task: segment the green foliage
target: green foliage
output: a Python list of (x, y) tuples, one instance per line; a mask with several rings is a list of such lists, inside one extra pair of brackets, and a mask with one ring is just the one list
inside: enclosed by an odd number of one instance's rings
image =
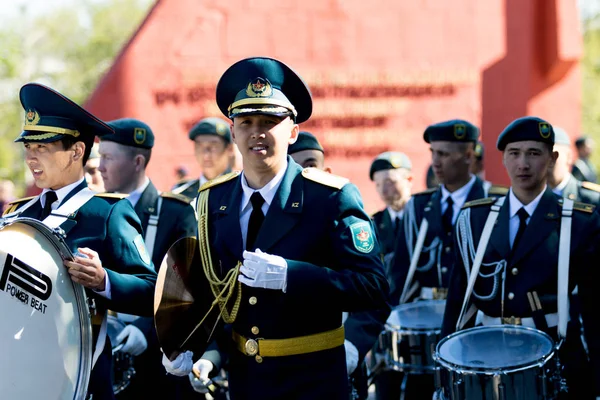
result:
[(584, 54), (581, 61), (582, 73), (582, 132), (595, 139), (597, 145), (597, 149), (592, 156), (592, 160), (597, 167), (600, 167), (600, 58), (600, 15), (596, 14), (585, 15), (583, 22), (583, 28)]
[(13, 19), (0, 24), (0, 92), (0, 178), (12, 179), (22, 190), (27, 172), (23, 160), (22, 147), (12, 142), (22, 129), (23, 113), (18, 97), (19, 87), (28, 82), (38, 82), (46, 84), (60, 91), (81, 105), (91, 93), (127, 41), (136, 31), (152, 4), (152, 0), (88, 0), (69, 4), (65, 2), (61, 7), (46, 7), (43, 12), (25, 8)]

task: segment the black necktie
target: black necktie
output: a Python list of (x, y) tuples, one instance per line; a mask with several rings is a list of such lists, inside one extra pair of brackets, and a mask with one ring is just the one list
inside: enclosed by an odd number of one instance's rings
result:
[(45, 194), (45, 201), (41, 216), (40, 215), (40, 220), (44, 220), (50, 213), (52, 210), (51, 205), (57, 200), (57, 196), (55, 192), (54, 191), (50, 191)]
[(442, 217), (442, 221), (445, 232), (451, 232), (452, 228), (453, 214), (453, 201), (451, 196), (448, 196), (446, 201), (447, 203), (447, 207)]
[(400, 225), (401, 222), (400, 217), (396, 216), (394, 222), (394, 237), (397, 237), (399, 233)]
[(525, 229), (527, 225), (527, 218), (529, 218), (529, 215), (526, 210), (522, 207), (521, 207), (517, 213), (517, 214), (519, 218), (519, 227), (513, 243), (512, 249), (514, 250), (522, 237), (524, 233)]
[(246, 250), (250, 251), (253, 250), (254, 243), (258, 235), (259, 230), (264, 220), (264, 215), (261, 208), (264, 203), (264, 199), (258, 191), (257, 191), (252, 194), (250, 199), (253, 208), (249, 219), (247, 236), (246, 245)]

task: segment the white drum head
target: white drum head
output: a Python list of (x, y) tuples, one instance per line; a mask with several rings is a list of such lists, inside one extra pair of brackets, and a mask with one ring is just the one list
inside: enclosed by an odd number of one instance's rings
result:
[(442, 325), (445, 307), (445, 300), (427, 300), (401, 304), (393, 309), (386, 323), (389, 329), (398, 330), (402, 329), (417, 330), (439, 330)]

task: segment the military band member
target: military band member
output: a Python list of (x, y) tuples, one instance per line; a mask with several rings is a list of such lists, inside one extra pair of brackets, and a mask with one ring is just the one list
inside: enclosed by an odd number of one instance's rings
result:
[(88, 190), (83, 171), (95, 137), (115, 134), (110, 127), (59, 93), (42, 85), (30, 83), (21, 88), (20, 99), (26, 115), (23, 131), (15, 141), (23, 143), (27, 165), (33, 176), (36, 186), (43, 189), (42, 194), (33, 199), (33, 203), (23, 200), (15, 202), (7, 212), (9, 216), (16, 210), (19, 216), (43, 220), (49, 215), (57, 217), (65, 205), (77, 203), (78, 208), (67, 216), (60, 226), (66, 233), (66, 242), (73, 252), (77, 252), (74, 261), (64, 261), (73, 281), (86, 287), (87, 296), (95, 301), (96, 315), (92, 320), (95, 344), (106, 343), (97, 351), (102, 351), (93, 367), (88, 390), (93, 399), (114, 399), (110, 374), (111, 354), (110, 340), (106, 336), (106, 326), (101, 322), (107, 309), (131, 314), (151, 316), (153, 312), (154, 285), (157, 277), (143, 240), (140, 222), (129, 202), (121, 200), (117, 196), (95, 195)]
[(197, 123), (190, 131), (188, 136), (194, 143), (194, 151), (196, 159), (201, 168), (202, 174), (199, 179), (185, 179), (179, 182), (173, 187), (172, 192), (176, 194), (181, 194), (192, 199), (196, 198), (200, 186), (208, 181), (231, 171), (232, 163), (235, 155), (231, 135), (229, 124), (220, 118), (205, 118)]
[[(217, 86), (217, 102), (222, 112), (232, 120), (232, 135), (243, 157), (243, 171), (206, 184), (200, 190), (200, 198), (208, 203), (198, 205), (199, 217), (205, 204), (208, 211), (208, 233), (213, 263), (225, 272), (242, 262), (238, 279), (242, 283), (240, 307), (234, 322), (219, 332), (221, 352), (207, 351), (196, 364), (201, 379), (220, 362), (218, 354), (229, 356), (229, 389), (232, 400), (255, 398), (266, 399), (349, 399), (342, 312), (385, 308), (388, 288), (379, 254), (379, 246), (369, 218), (363, 209), (360, 195), (356, 187), (345, 179), (313, 168), (304, 170), (287, 155), (288, 146), (297, 139), (299, 129), (297, 124), (306, 121), (312, 113), (312, 101), (309, 89), (298, 75), (284, 64), (274, 59), (256, 57), (237, 62), (224, 73)], [(167, 370), (176, 373), (188, 373), (191, 368), (185, 352), (172, 362), (162, 358)], [(210, 190), (208, 198), (203, 197), (204, 190)]]
[[(459, 326), (517, 324), (536, 328), (546, 332), (556, 340), (558, 322), (557, 305), (558, 253), (563, 199), (546, 186), (548, 174), (559, 154), (553, 151), (554, 133), (550, 123), (535, 117), (525, 117), (512, 121), (498, 137), (497, 147), (503, 154), (503, 162), (511, 181), (511, 187), (507, 196), (497, 201), (503, 201), (486, 247), (470, 300), (476, 312), (466, 313)], [(559, 352), (559, 359), (564, 368), (562, 375), (568, 386), (568, 393), (561, 393), (560, 399), (592, 399), (600, 394), (600, 329), (596, 301), (598, 269), (592, 260), (598, 260), (598, 243), (600, 239), (600, 216), (591, 205), (575, 203), (572, 211), (569, 262), (569, 283), (564, 295), (569, 295), (577, 285), (580, 300), (581, 316), (588, 345), (591, 369), (580, 336), (579, 318), (571, 318), (566, 329), (566, 339)], [(456, 263), (452, 272), (442, 332), (443, 336), (455, 331), (463, 305), (467, 284), (467, 273), (473, 266), (473, 251), (469, 250), (470, 245), (477, 249), (492, 205), (497, 199), (484, 199), (466, 204), (460, 215), (456, 234), (458, 243), (463, 243), (456, 255)]]
[(566, 131), (559, 127), (553, 126), (555, 137), (554, 151), (559, 155), (548, 177), (548, 184), (552, 191), (560, 196), (581, 202), (597, 205), (600, 201), (600, 185), (585, 181), (581, 181), (577, 179), (569, 172), (573, 164), (573, 157), (570, 139)]
[[(99, 150), (101, 157), (99, 168), (107, 191), (125, 194), (132, 205), (141, 222), (146, 246), (157, 272), (167, 251), (174, 242), (183, 237), (196, 236), (197, 224), (194, 211), (187, 197), (166, 192), (160, 193), (146, 174), (146, 169), (150, 160), (154, 141), (154, 135), (150, 127), (139, 119), (125, 118), (107, 122), (115, 134), (101, 138)], [(129, 316), (118, 315), (126, 322), (132, 322), (116, 337), (124, 343), (121, 351), (134, 355), (136, 373), (129, 387), (118, 395), (120, 399), (136, 399), (150, 396), (157, 397), (173, 395), (172, 389), (173, 379), (166, 380), (161, 361), (162, 358), (152, 318), (137, 318), (132, 321)]]
[(299, 165), (304, 168), (316, 168), (331, 173), (332, 171), (331, 167), (325, 166), (325, 154), (323, 148), (316, 137), (312, 133), (305, 131), (300, 131), (297, 138), (296, 142), (289, 146), (288, 153), (294, 160)]
[(484, 144), (478, 140), (475, 144), (473, 155), (473, 161), (470, 170), (472, 174), (478, 177), (483, 180), (485, 179), (484, 162)]

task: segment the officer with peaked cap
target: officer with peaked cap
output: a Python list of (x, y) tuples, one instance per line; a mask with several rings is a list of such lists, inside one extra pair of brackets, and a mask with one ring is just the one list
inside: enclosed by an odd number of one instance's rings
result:
[[(547, 185), (548, 170), (552, 167), (558, 156), (553, 150), (555, 132), (548, 122), (536, 117), (522, 117), (510, 123), (498, 137), (497, 147), (503, 154), (503, 162), (511, 181), (511, 187), (507, 196), (497, 199), (483, 199), (467, 203), (460, 215), (456, 233), (458, 246), (455, 265), (452, 271), (445, 315), (442, 330), (442, 336), (475, 324), (484, 325), (517, 324), (542, 330), (558, 341), (559, 337), (565, 339), (558, 353), (568, 391), (560, 394), (559, 399), (592, 399), (600, 394), (600, 326), (596, 302), (598, 275), (597, 267), (589, 261), (598, 259), (598, 243), (600, 239), (600, 215), (594, 211), (594, 206), (583, 203), (574, 203), (555, 194)], [(584, 331), (589, 350), (590, 364), (581, 341), (579, 316), (569, 319), (568, 298), (577, 286), (578, 290)], [(559, 243), (562, 229), (569, 229), (565, 218), (570, 220), (570, 231), (565, 231), (568, 243), (563, 273), (559, 273)], [(492, 229), (487, 244), (482, 235), (494, 202), (499, 209), (489, 224)], [(485, 250), (482, 262), (474, 266), (474, 249), (482, 246)], [(472, 293), (466, 294), (468, 275), (477, 276)], [(559, 276), (568, 277), (568, 284), (560, 285), (561, 292), (557, 291)], [(564, 299), (565, 314), (556, 313)], [(514, 362), (522, 366), (521, 359)], [(461, 309), (466, 311), (461, 319)]]
[[(412, 196), (405, 208), (396, 246), (394, 259), (389, 270), (391, 304), (397, 305), (416, 299), (444, 299), (448, 285), (449, 274), (454, 260), (454, 245), (452, 233), (460, 209), (466, 202), (496, 194), (496, 187), (488, 190), (483, 181), (470, 172), (475, 144), (479, 136), (479, 129), (468, 121), (456, 119), (437, 123), (427, 127), (423, 135), (424, 141), (430, 144), (433, 170), (440, 185)], [(433, 393), (433, 378), (429, 375), (409, 376), (406, 392), (406, 397), (427, 395)], [(417, 246), (417, 237), (424, 228), (426, 233), (424, 242)], [(398, 393), (383, 394), (379, 392), (381, 398), (398, 398)], [(412, 259), (416, 258), (413, 269), (409, 269)]]
[[(40, 195), (29, 201), (25, 199), (14, 202), (5, 216), (29, 217), (44, 220), (52, 213), (59, 215), (60, 211), (73, 206), (75, 210), (59, 225), (66, 235), (66, 242), (73, 252), (78, 252), (73, 261), (64, 262), (73, 281), (84, 286), (88, 297), (95, 300), (96, 311), (92, 320), (95, 345), (104, 343), (103, 347), (96, 350), (99, 355), (92, 369), (88, 392), (95, 399), (114, 399), (110, 374), (111, 356), (111, 344), (106, 335), (106, 329), (102, 322), (108, 309), (131, 314), (152, 316), (153, 312), (153, 300), (156, 275), (143, 240), (140, 222), (129, 202), (112, 195), (95, 194), (88, 189), (84, 176), (84, 166), (90, 153), (95, 136), (105, 137), (114, 134), (112, 128), (59, 93), (42, 85), (31, 83), (21, 87), (20, 99), (25, 112), (25, 121), (23, 132), (15, 141), (24, 145), (26, 163), (32, 174), (36, 185), (44, 190)], [(26, 388), (22, 388), (26, 398)]]
[(557, 126), (553, 126), (555, 135), (554, 151), (558, 153), (558, 158), (554, 166), (549, 173), (548, 184), (555, 193), (563, 197), (573, 200), (597, 205), (600, 201), (600, 185), (591, 182), (581, 181), (575, 178), (570, 172), (573, 162), (573, 156), (570, 138), (565, 130)]
[(172, 190), (174, 194), (181, 194), (193, 199), (197, 196), (199, 187), (208, 181), (231, 171), (231, 162), (234, 152), (229, 124), (220, 118), (205, 118), (198, 122), (189, 132), (189, 139), (194, 142), (194, 151), (197, 162), (201, 166), (202, 174), (199, 179), (185, 179), (177, 183)]
[[(253, 398), (270, 399), (348, 399), (348, 383), (341, 312), (385, 308), (388, 288), (379, 254), (380, 250), (370, 219), (363, 209), (359, 191), (348, 180), (313, 168), (303, 169), (287, 155), (288, 146), (297, 140), (299, 129), (297, 124), (306, 121), (312, 113), (312, 101), (309, 89), (299, 76), (282, 62), (270, 58), (256, 57), (237, 62), (224, 73), (217, 86), (217, 102), (222, 112), (232, 120), (232, 136), (242, 155), (244, 171), (230, 174), (206, 184), (200, 188), (198, 208), (200, 218), (208, 217), (208, 224), (203, 232), (214, 261), (212, 267), (220, 280), (227, 271), (233, 271), (227, 284), (238, 287), (229, 300), (239, 299), (239, 308), (224, 317), (229, 323), (214, 330), (218, 348), (193, 356), (202, 358), (194, 364), (200, 379), (190, 375), (193, 386), (200, 391), (210, 372), (217, 370), (222, 354), (229, 357), (229, 389), (232, 400)], [(188, 353), (183, 353), (173, 360), (163, 359), (167, 370), (176, 374), (187, 374), (192, 368)], [(227, 290), (212, 279), (215, 289)]]
[[(144, 235), (144, 241), (157, 272), (168, 250), (174, 242), (181, 238), (196, 235), (197, 225), (195, 214), (188, 197), (167, 192), (160, 193), (146, 174), (146, 170), (154, 144), (154, 135), (151, 128), (144, 122), (130, 117), (107, 122), (115, 133), (101, 138), (99, 150), (101, 157), (99, 168), (107, 191), (125, 194), (132, 205), (141, 222)], [(119, 318), (128, 323), (124, 329), (116, 338), (124, 344), (121, 351), (134, 355), (136, 373), (130, 384), (118, 397), (122, 399), (135, 399), (156, 396), (172, 396), (173, 380), (166, 377), (161, 362), (162, 354), (159, 347), (152, 318), (139, 318), (133, 319), (119, 314)]]

